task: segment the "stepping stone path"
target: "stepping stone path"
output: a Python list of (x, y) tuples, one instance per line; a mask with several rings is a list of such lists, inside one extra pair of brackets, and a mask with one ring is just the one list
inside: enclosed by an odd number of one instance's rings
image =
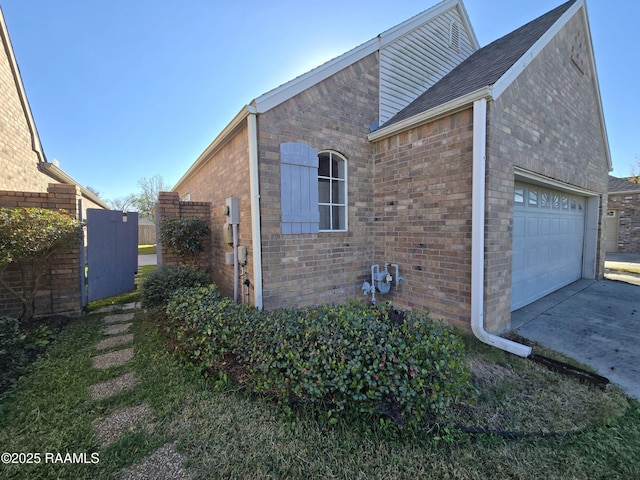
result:
[[(134, 340), (134, 335), (128, 332), (132, 324), (138, 304), (129, 304), (124, 306), (112, 306), (103, 308), (94, 313), (111, 313), (102, 320), (105, 326), (103, 332), (106, 337), (94, 346), (98, 352), (105, 352), (92, 357), (93, 369), (106, 370), (120, 366), (124, 366), (134, 358), (135, 350), (131, 345)], [(123, 407), (94, 422), (93, 428), (102, 449), (120, 440), (126, 433), (145, 430), (153, 431), (153, 416), (151, 407), (145, 402), (134, 405)], [(183, 467), (185, 458), (176, 452), (174, 444), (165, 444), (134, 465), (121, 471), (121, 478), (129, 480), (140, 479), (187, 479), (193, 475)], [(133, 371), (128, 371), (90, 387), (90, 396), (93, 401), (104, 400), (134, 388), (140, 382)], [(116, 312), (117, 308), (126, 313)]]

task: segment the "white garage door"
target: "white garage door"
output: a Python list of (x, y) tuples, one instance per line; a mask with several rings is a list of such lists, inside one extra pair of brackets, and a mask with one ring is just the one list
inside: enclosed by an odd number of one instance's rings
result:
[(580, 196), (539, 186), (516, 182), (514, 199), (512, 289), (512, 311), (522, 307), (582, 277), (582, 266), (585, 214), (585, 198)]

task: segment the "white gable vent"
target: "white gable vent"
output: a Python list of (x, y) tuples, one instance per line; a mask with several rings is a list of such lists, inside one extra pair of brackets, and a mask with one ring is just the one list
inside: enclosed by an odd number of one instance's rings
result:
[(456, 20), (452, 20), (450, 24), (449, 35), (449, 45), (453, 50), (458, 51), (460, 50), (460, 25)]

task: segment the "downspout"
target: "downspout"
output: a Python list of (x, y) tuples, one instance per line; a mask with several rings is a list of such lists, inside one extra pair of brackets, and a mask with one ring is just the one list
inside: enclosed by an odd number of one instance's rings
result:
[(260, 204), (259, 183), (258, 150), (257, 125), (257, 111), (255, 107), (251, 106), (246, 106), (247, 110), (249, 114), (247, 118), (248, 130), (249, 158), (250, 170), (249, 174), (251, 202), (252, 239), (253, 261), (254, 304), (260, 311), (263, 307), (263, 291), (262, 268), (261, 241)]
[(483, 98), (473, 102), (473, 161), (472, 184), (472, 260), (471, 283), (471, 324), (474, 335), (482, 342), (520, 356), (529, 357), (532, 348), (489, 333), (484, 329), (484, 272), (485, 202), (486, 144), (487, 100)]

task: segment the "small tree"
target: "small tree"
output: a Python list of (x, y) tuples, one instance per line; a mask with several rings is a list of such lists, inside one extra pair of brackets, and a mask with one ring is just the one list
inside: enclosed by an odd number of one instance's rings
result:
[(138, 181), (138, 185), (140, 188), (140, 194), (134, 195), (134, 199), (132, 205), (137, 208), (140, 216), (150, 220), (155, 221), (155, 215), (154, 213), (155, 205), (158, 200), (159, 192), (164, 191), (168, 191), (172, 188), (166, 184), (161, 176), (156, 175), (150, 178), (142, 178)]
[(172, 253), (179, 257), (182, 264), (190, 263), (195, 265), (198, 254), (204, 250), (204, 247), (201, 240), (206, 236), (210, 235), (210, 229), (206, 222), (200, 217), (183, 218), (175, 217), (168, 217), (161, 220), (160, 225), (160, 238), (162, 245), (166, 246)]
[(631, 177), (629, 179), (630, 181), (635, 183), (640, 184), (640, 156), (637, 156), (636, 159), (637, 162), (637, 166), (632, 167), (631, 173)]
[[(59, 248), (70, 245), (80, 240), (82, 232), (82, 224), (63, 211), (57, 211), (35, 208), (16, 209), (0, 208), (0, 283), (5, 289), (22, 302), (23, 309), (20, 320), (30, 320), (35, 314), (35, 297), (49, 268), (51, 258)], [(13, 264), (18, 265), (22, 276), (21, 289), (9, 284), (5, 276), (8, 267)]]
[(107, 200), (107, 202), (113, 210), (126, 212), (131, 210), (132, 207), (135, 207), (136, 202), (136, 198), (134, 194), (130, 194), (124, 197), (119, 197), (112, 200)]

